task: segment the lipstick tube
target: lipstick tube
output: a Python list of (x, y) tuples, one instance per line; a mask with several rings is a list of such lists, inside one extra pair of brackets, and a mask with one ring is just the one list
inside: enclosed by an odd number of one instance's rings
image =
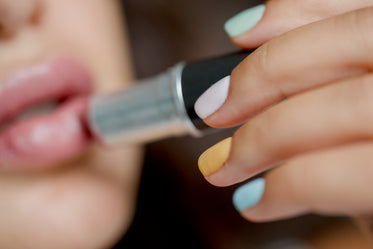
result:
[(198, 137), (208, 133), (212, 128), (208, 127), (197, 115), (194, 110), (194, 105), (199, 96), (213, 84), (225, 76), (230, 75), (232, 71), (251, 51), (242, 52), (202, 61), (191, 63), (179, 63), (166, 71), (152, 77), (137, 81), (133, 86), (110, 94), (94, 96), (90, 99), (88, 114), (88, 124), (89, 128), (98, 141), (108, 145), (119, 143), (133, 144), (150, 142), (173, 136), (191, 135)]

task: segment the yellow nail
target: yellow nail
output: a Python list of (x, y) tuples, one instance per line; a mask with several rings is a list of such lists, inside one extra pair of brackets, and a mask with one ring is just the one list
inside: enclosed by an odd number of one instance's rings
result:
[(229, 155), (231, 144), (232, 137), (229, 138), (225, 139), (211, 147), (202, 154), (199, 158), (198, 163), (199, 169), (204, 176), (208, 176), (218, 171), (225, 163)]

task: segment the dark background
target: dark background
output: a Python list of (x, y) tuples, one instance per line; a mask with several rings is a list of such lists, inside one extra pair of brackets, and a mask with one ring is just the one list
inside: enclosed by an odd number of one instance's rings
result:
[[(213, 249), (270, 248), (310, 248), (305, 245), (307, 240), (328, 226), (344, 221), (336, 218), (332, 219), (313, 216), (302, 217), (286, 221), (261, 224), (254, 224), (242, 219), (234, 209), (231, 200), (232, 193), (237, 186), (225, 188), (219, 188), (209, 185), (203, 178), (197, 168), (197, 157), (211, 145), (232, 134), (232, 129), (202, 138), (174, 138), (147, 145), (145, 163), (141, 183), (136, 216), (129, 231), (115, 248), (163, 248), (209, 248)], [(132, 55), (137, 77), (142, 78), (162, 71), (180, 61), (198, 60), (238, 50), (230, 42), (223, 30), (223, 24), (227, 19), (240, 11), (262, 2), (260, 1), (237, 0), (233, 1), (220, 0), (122, 0), (130, 38)]]

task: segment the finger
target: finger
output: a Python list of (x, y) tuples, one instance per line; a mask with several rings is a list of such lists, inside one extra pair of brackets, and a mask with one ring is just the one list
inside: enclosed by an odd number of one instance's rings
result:
[(335, 15), (365, 7), (372, 6), (372, 1), (368, 0), (354, 0), (356, 1), (344, 0), (339, 1), (331, 0), (271, 0), (264, 5), (259, 5), (241, 12), (231, 18), (226, 22), (224, 27), (227, 33), (235, 44), (242, 48), (255, 48), (269, 40), (294, 28)]
[[(373, 74), (369, 75), (347, 80), (343, 82), (321, 88), (298, 95), (279, 104), (258, 115), (244, 125), (234, 134), (231, 147), (227, 146), (222, 150), (212, 150), (203, 155), (202, 158), (217, 158), (215, 154), (228, 155), (218, 161), (208, 164), (209, 160), (200, 161), (200, 169), (212, 184), (224, 186), (233, 184), (244, 180), (300, 154), (315, 150), (373, 138), (373, 114), (372, 110), (373, 88)], [(221, 153), (225, 150), (230, 152)]]
[[(270, 221), (292, 217), (307, 213), (314, 213), (326, 215), (346, 215), (353, 216), (371, 214), (373, 207), (373, 198), (371, 194), (371, 190), (373, 186), (372, 177), (373, 143), (366, 143), (356, 144), (301, 156), (287, 162), (282, 166), (275, 169), (267, 174), (261, 184), (257, 182), (249, 183), (236, 191), (234, 195), (234, 202), (237, 209), (242, 212), (243, 216), (252, 221)], [(249, 199), (251, 196), (255, 196), (256, 198)]]
[[(206, 123), (214, 127), (225, 127), (238, 125), (256, 113), (286, 97), (291, 96), (303, 91), (346, 78), (362, 74), (372, 69), (373, 63), (373, 34), (371, 30), (373, 23), (373, 7), (358, 11), (308, 25), (296, 30), (289, 32), (282, 36), (272, 40), (261, 47), (245, 59), (232, 73), (230, 80), (223, 82), (225, 84), (230, 84), (227, 98), (224, 103), (220, 106), (221, 101), (216, 101), (213, 97), (218, 96), (216, 92), (226, 87), (212, 87), (198, 99), (195, 107), (196, 111)], [(199, 112), (201, 106), (209, 107)]]

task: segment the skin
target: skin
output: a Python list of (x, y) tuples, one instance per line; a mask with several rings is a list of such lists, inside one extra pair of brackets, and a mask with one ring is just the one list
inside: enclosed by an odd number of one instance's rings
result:
[[(261, 112), (234, 135), (229, 163), (231, 167), (206, 178), (215, 185), (229, 185), (244, 180), (237, 175), (243, 175), (245, 179), (281, 162), (281, 166), (266, 175), (267, 186), (261, 202), (255, 207), (241, 214), (249, 220), (264, 221), (290, 217), (307, 212), (315, 212), (325, 214), (346, 214), (356, 216), (369, 215), (373, 207), (370, 191), (371, 157), (371, 121), (370, 104), (372, 91), (370, 86), (371, 48), (370, 36), (372, 9), (367, 9), (327, 20), (325, 18), (370, 5), (369, 1), (325, 1), (273, 0), (268, 3), (264, 19), (252, 30), (239, 37), (234, 38), (233, 42), (244, 48), (265, 44), (233, 72), (229, 99), (220, 110), (205, 121), (214, 127), (227, 127), (246, 121), (255, 113)], [(94, 145), (87, 153), (67, 163), (52, 166), (47, 170), (38, 172), (3, 170), (0, 175), (0, 248), (108, 248), (127, 229), (132, 217), (139, 172), (139, 150), (135, 148), (118, 148), (106, 151)], [(108, 91), (121, 87), (122, 83), (131, 81), (131, 72), (117, 3), (113, 1), (93, 0), (88, 2), (81, 0), (0, 0), (0, 21), (1, 25), (0, 48), (0, 82), (20, 68), (39, 63), (57, 54), (65, 53), (73, 55), (82, 61), (94, 75), (96, 91)], [(336, 110), (328, 107), (332, 104), (330, 96), (335, 98), (340, 109), (352, 108), (349, 115), (359, 109), (358, 115), (338, 116)], [(315, 120), (322, 120), (325, 124), (321, 133), (313, 134)], [(254, 155), (254, 145), (260, 145), (258, 158), (246, 156), (248, 151)], [(287, 58), (282, 53), (294, 49), (286, 63), (275, 58)], [(335, 44), (342, 41), (343, 52), (349, 44), (348, 54), (342, 53)], [(324, 42), (316, 43), (310, 37), (325, 37)], [(284, 96), (296, 96), (290, 100), (276, 104)], [(315, 45), (315, 51), (328, 51), (328, 55), (305, 49)], [(342, 120), (350, 133), (346, 134), (346, 129), (337, 129)], [(295, 7), (297, 15), (288, 15), (290, 6)], [(259, 91), (263, 92), (257, 98), (248, 94)], [(302, 27), (297, 30), (280, 35), (296, 27)], [(316, 20), (322, 20), (317, 24), (305, 25)], [(293, 119), (304, 123), (294, 126)], [(274, 105), (268, 111), (262, 112), (266, 107)], [(312, 110), (306, 116), (303, 110)], [(253, 138), (250, 134), (263, 134)], [(304, 136), (294, 136), (294, 132)], [(231, 109), (240, 110), (232, 113)], [(304, 70), (296, 70), (297, 66)]]
[(331, 215), (345, 215), (362, 218), (363, 223), (369, 224), (369, 217), (373, 211), (372, 184), (371, 178), (373, 167), (372, 119), (373, 77), (371, 73), (373, 66), (373, 34), (371, 30), (373, 19), (373, 1), (345, 1), (273, 0), (266, 3), (266, 11), (262, 19), (254, 28), (239, 36), (231, 38), (235, 44), (243, 48), (260, 47), (243, 61), (232, 73), (228, 98), (221, 108), (205, 120), (209, 125), (220, 128), (244, 124), (233, 136), (232, 143), (227, 161), (220, 170), (205, 177), (209, 182), (218, 186), (228, 186), (244, 181), (266, 170), (271, 169), (264, 177), (266, 181), (264, 193), (258, 204), (241, 212), (242, 216), (251, 221), (263, 222), (289, 218), (307, 213), (313, 213)]
[[(104, 149), (94, 144), (84, 155), (61, 164), (51, 165), (44, 170), (34, 171), (20, 170), (14, 171), (9, 167), (0, 171), (0, 248), (108, 248), (127, 230), (133, 216), (137, 188), (139, 176), (141, 151), (134, 147), (120, 147)], [(67, 54), (76, 58), (86, 66), (92, 74), (96, 92), (107, 92), (122, 87), (132, 80), (131, 68), (120, 10), (117, 2), (112, 0), (94, 0), (90, 1), (80, 0), (0, 0), (0, 85), (10, 75), (21, 68), (40, 63), (59, 54)]]

